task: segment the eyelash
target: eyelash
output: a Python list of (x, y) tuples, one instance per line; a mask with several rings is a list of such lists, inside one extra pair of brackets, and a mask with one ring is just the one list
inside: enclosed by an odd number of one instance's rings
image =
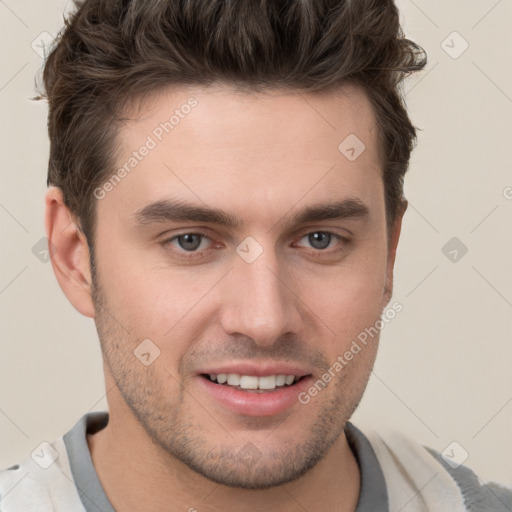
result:
[[(314, 249), (313, 257), (321, 257), (326, 254), (333, 255), (337, 254), (343, 250), (345, 245), (349, 243), (351, 240), (331, 231), (319, 230), (311, 231), (304, 234), (299, 238), (299, 241), (308, 236), (315, 233), (321, 233), (330, 235), (341, 242), (341, 247), (330, 251), (327, 249)], [(172, 249), (173, 252), (178, 253), (180, 257), (189, 260), (203, 257), (204, 254), (208, 249), (198, 252), (194, 251), (185, 251), (184, 249), (178, 250)], [(203, 237), (203, 239), (207, 239), (213, 241), (206, 233), (198, 232), (183, 232), (161, 242), (165, 246), (169, 246), (174, 241), (178, 239), (179, 237), (187, 235), (194, 235)]]

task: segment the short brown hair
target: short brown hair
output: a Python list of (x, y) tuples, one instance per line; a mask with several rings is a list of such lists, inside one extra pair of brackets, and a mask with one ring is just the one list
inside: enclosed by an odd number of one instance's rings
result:
[(75, 6), (46, 61), (43, 74), (44, 91), (39, 97), (48, 99), (50, 148), (48, 183), (62, 189), (65, 203), (77, 218), (83, 231), (92, 246), (96, 203), (92, 192), (111, 175), (115, 166), (117, 128), (123, 111), (129, 102), (170, 85), (209, 84), (223, 82), (244, 89), (281, 89), (304, 92), (333, 90), (349, 82), (362, 86), (370, 99), (377, 121), (382, 162), (388, 232), (402, 203), (403, 195), (403, 180), (416, 139), (416, 129), (409, 120), (401, 90), (403, 78), (427, 65), (424, 49), (405, 37), (400, 27), (398, 10), (392, 0), (75, 0)]

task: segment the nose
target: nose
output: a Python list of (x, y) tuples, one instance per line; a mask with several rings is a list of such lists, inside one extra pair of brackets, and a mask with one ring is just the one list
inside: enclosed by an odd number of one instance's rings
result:
[(260, 347), (270, 347), (283, 335), (297, 332), (300, 328), (302, 317), (300, 313), (301, 301), (294, 292), (294, 283), (290, 270), (286, 271), (283, 263), (279, 264), (274, 251), (266, 250), (254, 261), (250, 264), (235, 254), (233, 267), (223, 283), (224, 287), (221, 318), (222, 326), (227, 334), (243, 335), (250, 338)]

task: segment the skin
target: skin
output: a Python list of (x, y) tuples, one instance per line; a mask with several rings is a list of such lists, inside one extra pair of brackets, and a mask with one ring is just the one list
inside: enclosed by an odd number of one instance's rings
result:
[[(336, 93), (299, 94), (294, 92), (241, 93), (222, 85), (164, 90), (153, 96), (119, 132), (119, 167), (161, 122), (193, 96), (199, 103), (122, 181), (96, 203), (95, 249), (96, 277), (91, 276), (89, 246), (57, 188), (49, 188), (46, 201), (46, 230), (55, 251), (51, 261), (60, 286), (78, 312), (95, 319), (102, 348), (110, 419), (107, 427), (87, 440), (102, 485), (116, 510), (201, 511), (235, 510), (240, 511), (355, 510), (360, 489), (360, 473), (343, 431), (366, 387), (377, 351), (378, 335), (306, 405), (296, 403), (280, 414), (255, 417), (233, 412), (204, 394), (196, 371), (210, 363), (287, 361), (299, 364), (316, 380), (346, 351), (360, 332), (375, 324), (391, 297), (395, 256), (406, 201), (388, 238), (376, 123), (370, 104), (362, 89), (347, 85)], [(226, 211), (245, 222), (237, 228), (205, 222), (175, 221), (137, 223), (135, 213), (154, 201), (176, 199)], [(360, 199), (369, 209), (368, 216), (290, 224), (293, 214), (310, 205), (350, 198)], [(338, 150), (338, 145), (353, 132), (367, 148), (353, 163)], [(252, 264), (241, 259), (235, 248), (250, 235), (264, 250)], [(134, 350), (147, 338), (161, 351), (159, 357), (146, 367), (134, 355)], [(193, 260), (174, 236), (198, 232), (206, 234)], [(347, 237), (348, 243), (334, 237), (321, 249), (308, 235), (322, 231)]]

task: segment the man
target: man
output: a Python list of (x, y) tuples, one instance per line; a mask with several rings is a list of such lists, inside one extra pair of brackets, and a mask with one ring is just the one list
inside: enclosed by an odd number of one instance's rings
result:
[(402, 36), (394, 2), (306, 0), (253, 2), (210, 0), (87, 0), (80, 2), (45, 65), (44, 84), (49, 106), (50, 159), (45, 221), (54, 271), (64, 293), (79, 312), (95, 320), (103, 354), (109, 413), (88, 413), (64, 436), (45, 448), (39, 462), (31, 459), (0, 473), (1, 511), (85, 511), (337, 511), (512, 510), (512, 492), (495, 485), (482, 485), (465, 466), (455, 469), (438, 454), (402, 438), (364, 434), (349, 422), (364, 392), (376, 356), (379, 334), (360, 342), (362, 331), (378, 328), (392, 295), (394, 261), (406, 204), (401, 188), (416, 134), (397, 90), (404, 75), (424, 68), (426, 58), (419, 47)]

